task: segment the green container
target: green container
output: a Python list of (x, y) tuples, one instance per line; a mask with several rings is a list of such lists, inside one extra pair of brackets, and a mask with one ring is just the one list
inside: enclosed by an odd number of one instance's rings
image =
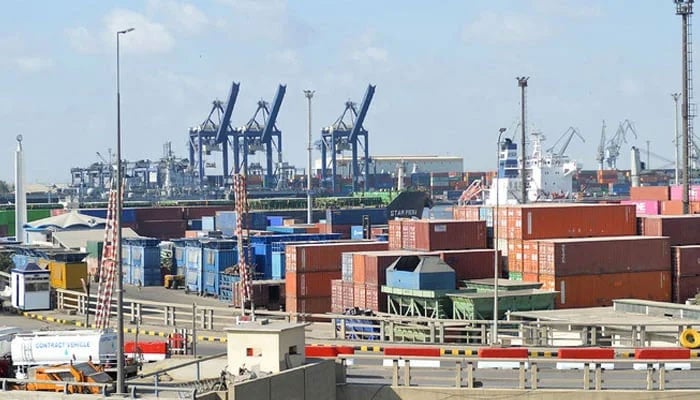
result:
[(522, 272), (509, 272), (508, 274), (510, 280), (521, 281), (523, 280), (523, 276)]
[(101, 260), (104, 242), (102, 241), (87, 241), (86, 248), (88, 254), (94, 257), (97, 257), (98, 261)]
[[(499, 292), (498, 312), (499, 318), (504, 318), (507, 311), (522, 311), (549, 310), (554, 308), (554, 299), (557, 293), (553, 291), (534, 290), (533, 289), (505, 292)], [(453, 294), (449, 296), (452, 300), (453, 308), (453, 317), (456, 319), (475, 320), (487, 320), (493, 318), (493, 295), (488, 293), (479, 293), (475, 294)]]

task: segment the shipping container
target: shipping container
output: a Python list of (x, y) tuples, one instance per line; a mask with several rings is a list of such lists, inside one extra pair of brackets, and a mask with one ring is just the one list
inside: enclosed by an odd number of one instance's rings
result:
[(147, 207), (143, 208), (135, 208), (135, 216), (137, 221), (154, 220), (184, 220), (184, 215), (182, 207)]
[(375, 312), (387, 312), (387, 296), (381, 292), (381, 285), (369, 284), (368, 282), (365, 286), (365, 309), (371, 310)]
[(670, 192), (668, 186), (640, 186), (636, 187), (630, 187), (630, 200), (635, 201), (664, 201), (670, 199)]
[(538, 273), (542, 275), (552, 275), (559, 277), (593, 274), (605, 274), (629, 272), (663, 271), (670, 272), (670, 250), (668, 238), (664, 237), (640, 236), (583, 238), (565, 239), (548, 239), (538, 241), (538, 271), (531, 270), (530, 273)]
[(700, 215), (678, 215), (676, 216), (647, 216), (643, 218), (643, 234), (646, 236), (665, 236), (669, 237), (670, 246), (691, 245), (700, 244)]
[(690, 245), (688, 246), (675, 246), (671, 247), (672, 259), (672, 272), (674, 277), (695, 276), (700, 275), (700, 245)]
[(163, 240), (169, 240), (173, 238), (179, 238), (183, 237), (187, 228), (187, 221), (183, 220), (139, 220), (136, 231), (140, 236), (151, 237)]
[(364, 251), (387, 250), (389, 245), (385, 242), (369, 241), (351, 241), (353, 242), (323, 243), (296, 245), (288, 244), (285, 251), (285, 263), (286, 273), (292, 272), (319, 271), (336, 271), (341, 272), (342, 260), (342, 253), (347, 252)]
[(626, 205), (634, 205), (636, 210), (636, 216), (651, 215), (658, 215), (660, 212), (660, 201), (656, 200), (626, 200), (619, 203)]
[(688, 299), (694, 298), (700, 291), (700, 275), (693, 276), (677, 276), (673, 278), (672, 301), (679, 304), (685, 304)]
[[(672, 185), (670, 188), (670, 200), (674, 200), (681, 201), (683, 200), (683, 185)], [(688, 196), (689, 201), (700, 201), (700, 185), (689, 185)]]
[[(486, 248), (486, 225), (484, 221), (437, 220), (402, 220), (401, 225), (401, 248), (408, 250), (430, 251), (443, 250), (455, 250), (481, 248)], [(398, 235), (391, 232), (399, 226), (393, 223), (390, 228), (390, 241)]]
[(342, 313), (346, 307), (343, 296), (343, 280), (331, 280), (331, 312), (336, 313)]
[(666, 201), (662, 201), (660, 207), (660, 215), (684, 215), (683, 208), (683, 202), (680, 200), (668, 200)]
[[(288, 295), (286, 298), (286, 311), (292, 313), (302, 313), (306, 314), (311, 313), (326, 313), (331, 311), (331, 296), (323, 297), (311, 298), (313, 297), (298, 298)], [(310, 318), (304, 318), (308, 321), (313, 320)]]
[(366, 294), (366, 284), (359, 282), (353, 282), (353, 301), (354, 307), (357, 307), (361, 309), (367, 309)]
[(542, 289), (558, 291), (555, 303), (555, 308), (574, 308), (611, 306), (613, 300), (627, 298), (667, 302), (671, 301), (671, 275), (669, 271), (656, 271), (652, 272), (634, 272), (610, 274), (595, 274), (558, 277), (540, 274), (539, 281), (543, 283)]
[(237, 265), (238, 261), (238, 252), (236, 248), (236, 242), (232, 240), (212, 240), (212, 241), (202, 241), (202, 251), (203, 273), (202, 292), (206, 294), (218, 295), (220, 283), (220, 273), (230, 267)]
[(203, 275), (202, 267), (203, 263), (201, 242), (198, 240), (188, 240), (186, 243), (185, 253), (186, 259), (186, 268), (185, 281), (186, 289), (193, 292), (198, 293), (202, 293), (202, 273)]
[(457, 220), (476, 221), (480, 220), (480, 206), (474, 205), (465, 205), (463, 206), (453, 206), (452, 211), (453, 219)]
[(388, 236), (388, 242), (389, 250), (398, 250), (402, 249), (403, 243), (403, 238), (402, 236), (404, 219), (396, 219), (394, 220), (390, 220), (388, 224), (389, 229)]
[(524, 205), (499, 207), (498, 213), (498, 238), (525, 240), (556, 238), (610, 236), (634, 235), (636, 231), (636, 214), (634, 205), (606, 204), (530, 204)]
[(341, 273), (339, 269), (338, 271), (294, 272), (287, 271), (285, 279), (287, 296), (299, 298), (331, 297), (331, 282), (332, 280), (341, 278)]
[[(350, 252), (344, 252), (341, 256), (341, 279), (344, 281), (353, 281), (354, 277), (352, 276), (360, 271), (354, 272), (354, 253)], [(362, 268), (362, 274), (364, 274), (364, 263), (361, 268)]]
[[(494, 277), (495, 257), (495, 251), (492, 249), (470, 249), (468, 250), (454, 250), (440, 251), (432, 254), (438, 255), (447, 264), (454, 269), (457, 281), (463, 280), (489, 278)], [(502, 265), (499, 256), (498, 266), (499, 272), (499, 276), (503, 276)]]
[(87, 270), (87, 262), (65, 262), (52, 260), (48, 262), (48, 268), (50, 272), (50, 284), (52, 288), (61, 289), (78, 290), (82, 291), (83, 285), (83, 281), (88, 285)]

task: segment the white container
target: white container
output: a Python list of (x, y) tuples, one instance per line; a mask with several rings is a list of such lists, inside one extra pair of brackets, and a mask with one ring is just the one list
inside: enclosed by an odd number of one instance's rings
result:
[(11, 353), (14, 367), (25, 367), (62, 364), (71, 362), (82, 362), (91, 361), (96, 364), (112, 364), (116, 363), (117, 343), (117, 336), (115, 331), (77, 330), (73, 331), (45, 331), (17, 334), (11, 342)]

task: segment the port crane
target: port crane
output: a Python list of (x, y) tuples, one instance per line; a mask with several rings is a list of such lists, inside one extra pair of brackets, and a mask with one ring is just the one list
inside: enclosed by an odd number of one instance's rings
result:
[(598, 163), (598, 170), (603, 170), (605, 162), (605, 152), (606, 136), (605, 129), (606, 127), (604, 119), (602, 123), (601, 136), (600, 141), (597, 149), (596, 160)]
[(274, 188), (276, 184), (275, 179), (275, 169), (273, 165), (273, 146), (277, 152), (277, 166), (282, 165), (282, 134), (276, 125), (277, 119), (286, 90), (286, 85), (280, 84), (271, 105), (263, 100), (258, 101), (256, 111), (250, 120), (243, 126), (234, 129), (235, 135), (233, 144), (236, 161), (233, 174), (243, 173), (250, 176), (249, 169), (248, 156), (253, 155), (260, 151), (264, 151), (266, 155), (266, 162), (264, 187), (269, 188)]
[[(206, 185), (220, 187), (230, 183), (227, 179), (228, 173), (228, 150), (233, 130), (230, 125), (230, 121), (240, 87), (239, 83), (233, 81), (225, 107), (223, 102), (219, 100), (214, 100), (210, 111), (206, 119), (200, 124), (189, 129), (189, 139), (188, 143), (189, 157), (189, 167), (193, 172), (196, 168), (196, 175), (199, 181), (200, 190)], [(208, 179), (204, 172), (206, 168), (215, 168), (217, 163), (208, 161), (208, 156), (213, 152), (222, 152), (222, 164), (221, 175), (212, 176)]]
[[(554, 156), (563, 156), (565, 153), (574, 136), (576, 136), (582, 140), (585, 144), (585, 140), (576, 127), (569, 127), (560, 137), (550, 148), (546, 149), (546, 153), (550, 153)], [(556, 149), (560, 142), (562, 143), (558, 150)]]
[[(339, 188), (336, 182), (337, 172), (337, 155), (349, 150), (352, 152), (351, 169), (350, 174), (353, 180), (352, 191), (358, 191), (360, 179), (363, 173), (368, 174), (369, 168), (368, 132), (363, 125), (368, 110), (374, 95), (376, 86), (369, 84), (362, 102), (358, 109), (357, 104), (349, 100), (345, 104), (345, 109), (337, 120), (332, 125), (322, 129), (322, 139), (319, 145), (321, 151), (322, 165), (322, 181), (325, 185), (330, 178), (330, 191), (334, 193), (338, 192)], [(358, 152), (360, 146), (364, 152), (363, 169), (360, 171)], [(363, 182), (364, 191), (368, 191), (368, 182), (365, 175)], [(328, 162), (328, 153), (331, 153), (330, 166)], [(331, 170), (331, 176), (327, 177), (329, 166)]]
[(617, 169), (617, 159), (620, 154), (620, 149), (623, 143), (627, 143), (626, 135), (631, 132), (636, 140), (637, 138), (637, 134), (632, 122), (627, 119), (621, 122), (615, 134), (608, 142), (605, 148), (605, 160), (609, 169)]

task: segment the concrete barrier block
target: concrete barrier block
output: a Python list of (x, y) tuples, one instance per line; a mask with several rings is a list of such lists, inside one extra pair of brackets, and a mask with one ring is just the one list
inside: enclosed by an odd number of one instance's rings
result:
[(336, 385), (335, 366), (336, 364), (334, 360), (326, 360), (313, 365), (309, 365), (304, 368), (305, 374), (305, 399), (319, 399), (336, 400)]
[(271, 399), (270, 378), (264, 378), (256, 379), (239, 383), (229, 388), (229, 400), (246, 400), (250, 399), (269, 400)]
[[(305, 400), (305, 374), (304, 367), (284, 371), (269, 377), (270, 381), (270, 400)], [(334, 376), (331, 376), (331, 382), (334, 382)], [(252, 397), (249, 399), (258, 399), (253, 397)], [(321, 382), (318, 383), (320, 386)]]

